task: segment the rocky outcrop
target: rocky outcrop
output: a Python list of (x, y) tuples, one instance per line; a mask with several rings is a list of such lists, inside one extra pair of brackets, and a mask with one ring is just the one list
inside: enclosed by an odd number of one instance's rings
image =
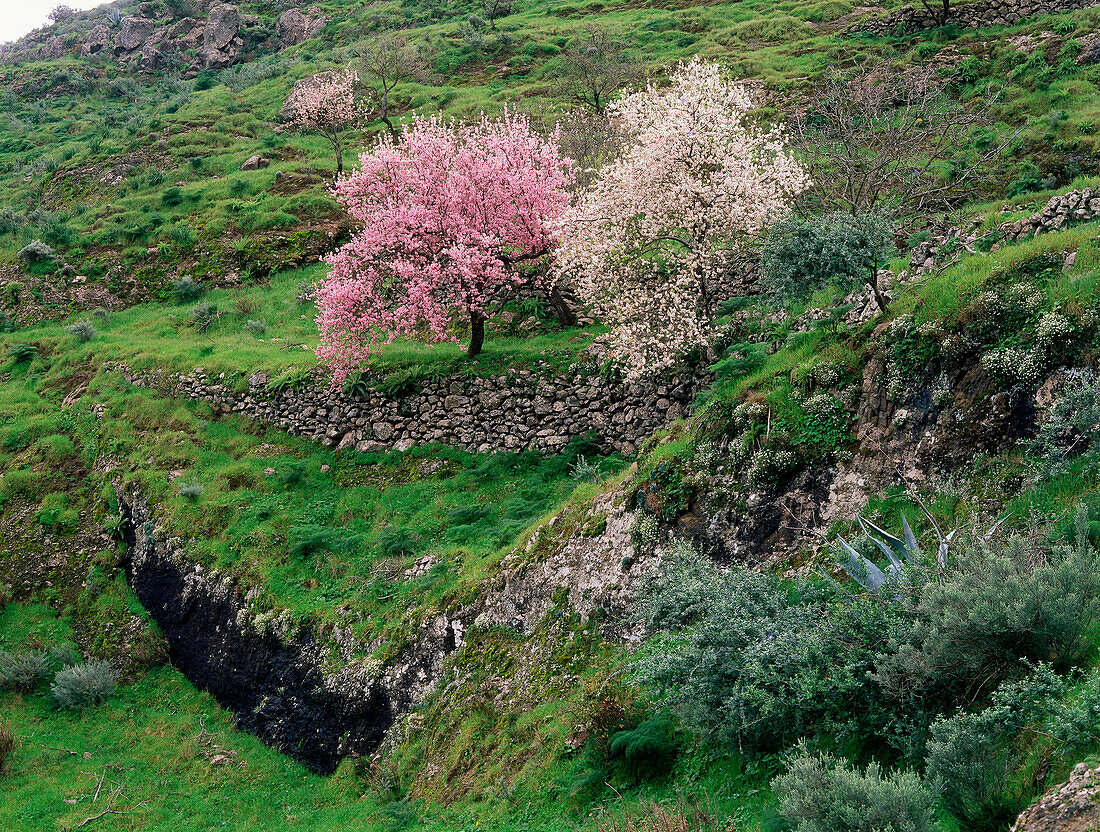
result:
[(244, 46), (243, 40), (240, 36), (241, 16), (238, 7), (228, 4), (220, 4), (212, 8), (203, 31), (203, 44), (201, 55), (204, 67), (221, 67), (230, 65), (240, 54)]
[[(1055, 14), (1065, 11), (1091, 7), (1097, 4), (1097, 0), (978, 0), (978, 2), (952, 5), (946, 24), (963, 28), (977, 28), (991, 26), (1008, 26), (1042, 15)], [(913, 32), (936, 28), (942, 25), (925, 8), (906, 5), (881, 18), (866, 20), (855, 25), (849, 30), (850, 34), (863, 32), (881, 36), (891, 35), (900, 32)]]
[(134, 17), (124, 17), (121, 22), (118, 35), (115, 41), (115, 50), (117, 55), (126, 52), (132, 52), (140, 49), (156, 28), (156, 23), (151, 20)]
[(1086, 763), (1076, 765), (1068, 781), (1057, 786), (1046, 794), (1036, 803), (1022, 812), (1012, 827), (1010, 832), (1092, 832), (1100, 827), (1100, 767), (1090, 769)]
[(105, 24), (100, 24), (93, 27), (89, 32), (85, 40), (81, 50), (81, 55), (85, 57), (110, 49), (112, 44), (111, 31)]
[(349, 629), (336, 637), (345, 663), (333, 670), (327, 652), (311, 632), (301, 632), (289, 616), (258, 612), (250, 606), (251, 595), (229, 579), (186, 559), (183, 542), (165, 536), (139, 493), (122, 488), (119, 501), (129, 553), (125, 565), (129, 583), (166, 638), (171, 661), (194, 685), (210, 692), (222, 706), (234, 712), (238, 725), (321, 774), (331, 774), (343, 757), (369, 754), (377, 747), (396, 716), (409, 710), (427, 691), (448, 654), (462, 645), (463, 625), (438, 615), (421, 625), (409, 648), (383, 669), (376, 661), (353, 656), (357, 649)]
[(171, 391), (175, 395), (208, 402), (218, 414), (233, 413), (341, 448), (369, 451), (393, 448), (404, 450), (414, 446), (436, 442), (476, 453), (533, 450), (559, 452), (574, 438), (589, 436), (604, 449), (632, 455), (644, 438), (686, 413), (703, 379), (685, 373), (667, 380), (632, 384), (613, 383), (600, 376), (587, 376), (580, 370), (562, 377), (548, 370), (514, 370), (507, 375), (484, 378), (454, 377), (419, 381), (402, 390), (385, 392), (374, 386), (355, 396), (309, 382), (294, 389), (278, 390), (263, 373), (253, 374), (247, 390), (237, 391), (225, 383), (224, 374), (213, 378), (200, 368), (187, 375), (163, 375), (133, 371), (124, 365), (114, 365), (133, 384)]
[(1009, 241), (1017, 241), (1046, 232), (1057, 230), (1067, 223), (1088, 221), (1100, 217), (1100, 192), (1089, 187), (1051, 197), (1044, 208), (1028, 217), (1001, 225), (1001, 231)]
[(258, 154), (250, 157), (243, 162), (240, 168), (243, 171), (256, 170), (268, 167), (270, 163), (270, 160)]
[(304, 11), (296, 8), (285, 11), (280, 17), (276, 26), (276, 30), (281, 47), (298, 44), (315, 36), (321, 31), (327, 19), (320, 10), (311, 6)]
[(201, 22), (193, 18), (187, 17), (176, 21), (168, 29), (164, 30), (162, 43), (173, 46), (181, 50), (197, 49), (203, 43), (204, 27)]

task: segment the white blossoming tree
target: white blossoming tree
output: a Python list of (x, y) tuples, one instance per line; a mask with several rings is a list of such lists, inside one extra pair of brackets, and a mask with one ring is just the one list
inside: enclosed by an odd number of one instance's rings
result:
[(793, 196), (807, 187), (809, 178), (786, 147), (782, 132), (755, 127), (749, 116), (753, 104), (745, 88), (727, 81), (721, 66), (695, 59), (676, 68), (666, 89), (654, 87), (620, 98), (609, 107), (609, 117), (626, 131), (629, 143), (621, 157), (606, 166), (561, 224), (557, 274), (573, 283), (581, 297), (612, 330), (607, 339), (611, 354), (631, 379), (670, 366), (683, 354), (710, 344), (715, 309), (713, 291), (746, 241), (786, 212)]

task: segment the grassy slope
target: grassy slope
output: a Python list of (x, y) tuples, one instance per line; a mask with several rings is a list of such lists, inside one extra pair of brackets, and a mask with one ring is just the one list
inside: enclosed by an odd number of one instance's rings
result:
[[(200, 538), (189, 550), (194, 556), (266, 587), (261, 606), (287, 607), (303, 620), (329, 624), (341, 603), (363, 616), (358, 634), (377, 638), (380, 658), (401, 644), (415, 619), (475, 588), (523, 527), (576, 494), (564, 460), (478, 458), (434, 450), (344, 459), (273, 431), (259, 434), (233, 419), (209, 424), (205, 409), (122, 387), (97, 369), (104, 360), (123, 359), (140, 366), (242, 372), (307, 368), (313, 359), (275, 339), (309, 345), (316, 335), (308, 312), (293, 301), (298, 282), (317, 273), (315, 267), (243, 292), (257, 307), (243, 316), (229, 291), (207, 295), (226, 314), (212, 331), (201, 335), (188, 323), (189, 306), (150, 304), (113, 314), (90, 345), (76, 345), (60, 326), (45, 325), (4, 337), (5, 344), (35, 342), (41, 355), (28, 364), (10, 362), (0, 396), (0, 440), (9, 518), (28, 507), (16, 545), (40, 546), (39, 526), (62, 541), (94, 527), (112, 511), (111, 494), (94, 462), (121, 463), (122, 476), (138, 478), (160, 504), (165, 524)], [(204, 278), (242, 267), (242, 253), (219, 238), (280, 231), (333, 209), (320, 181), (291, 196), (271, 193), (275, 172), (332, 165), (318, 141), (275, 136), (266, 126), (294, 79), (342, 61), (371, 14), (399, 7), (320, 3), (336, 18), (323, 41), (297, 47), (277, 75), (250, 87), (201, 90), (173, 113), (151, 78), (137, 103), (94, 88), (86, 94), (46, 99), (36, 114), (33, 94), (12, 103), (21, 124), (0, 125), (0, 142), (24, 136), (30, 149), (0, 152), (0, 203), (30, 210), (59, 172), (147, 147), (167, 131), (168, 160), (147, 165), (118, 188), (74, 188), (56, 208), (72, 235), (64, 256), (109, 284), (112, 265), (160, 290), (176, 265)], [(94, 789), (86, 772), (117, 764), (131, 804), (147, 803), (137, 814), (101, 818), (96, 828), (206, 828), (217, 819), (231, 828), (383, 828), (408, 811), (385, 793), (362, 799), (368, 779), (350, 763), (326, 783), (231, 728), (228, 719), (169, 668), (136, 675), (108, 707), (77, 717), (54, 713), (43, 694), (0, 699), (23, 743), (0, 812), (5, 827), (30, 830), (78, 823)], [(907, 61), (932, 58), (948, 40), (850, 41), (820, 25), (850, 12), (849, 2), (801, 4), (760, 1), (735, 4), (529, 4), (499, 23), (516, 40), (490, 59), (469, 53), (453, 20), (414, 26), (409, 35), (436, 43), (447, 83), (403, 86), (400, 99), (411, 107), (440, 105), (459, 117), (552, 92), (555, 55), (582, 24), (598, 18), (628, 38), (651, 69), (696, 52), (717, 57), (776, 92), (797, 91), (801, 79), (885, 48)], [(462, 780), (463, 800), (449, 809), (418, 803), (427, 829), (568, 828), (618, 804), (608, 791), (595, 803), (563, 802), (557, 789), (584, 768), (567, 743), (586, 693), (556, 691), (544, 677), (534, 698), (543, 697), (526, 720), (495, 711), (426, 709), (427, 725), (406, 750), (396, 782), (405, 788), (428, 762), (450, 764)], [(962, 33), (953, 46), (984, 56), (974, 87), (990, 76), (1009, 79), (1004, 115), (1041, 129), (1020, 147), (1045, 146), (1040, 172), (1073, 178), (1064, 155), (1092, 149), (1097, 69), (1077, 69), (1058, 56), (1028, 58), (1006, 43), (1015, 33), (1052, 29), (1065, 41), (1095, 28), (1100, 13), (1093, 9), (1001, 31)], [(971, 258), (901, 298), (895, 310), (950, 324), (989, 280), (994, 261), (1010, 265), (1042, 251), (1080, 250), (1076, 269), (1046, 286), (1050, 303), (1072, 299), (1094, 308), (1098, 269), (1093, 225), (1008, 249), (996, 258)], [(0, 624), (1, 647), (67, 637), (66, 626), (104, 632), (82, 642), (107, 656), (119, 648), (103, 625), (133, 613), (124, 588), (113, 578), (95, 599), (77, 585), (44, 588), (39, 596), (68, 611), (60, 623), (41, 607), (6, 606)], [(715, 763), (700, 752), (684, 758), (671, 782), (627, 790), (628, 802), (708, 793), (717, 813), (738, 816), (747, 828), (768, 816), (767, 767), (742, 773), (740, 760)], [(824, 359), (863, 360), (866, 331), (791, 338), (749, 377), (730, 376), (716, 398), (723, 403), (751, 389), (770, 396), (779, 381)], [(519, 361), (571, 362), (577, 333), (560, 333), (532, 342), (491, 341), (481, 371), (493, 372)], [(293, 556), (294, 530), (321, 524), (361, 538), (358, 548)], [(1072, 473), (1017, 501), (1056, 514), (1096, 483)], [(248, 766), (210, 767), (195, 736), (200, 716)], [(418, 581), (395, 585), (388, 577), (428, 549), (441, 553), (440, 566)], [(982, 496), (944, 497), (934, 507), (945, 523), (970, 517)], [(197, 503), (178, 498), (168, 476), (176, 471), (205, 485)], [(48, 226), (30, 224), (0, 238), (6, 258)], [(86, 71), (85, 64), (55, 62), (13, 70), (18, 76)], [(989, 468), (995, 482), (1010, 482), (1027, 464), (1011, 456)], [(89, 560), (97, 575), (113, 576), (114, 548), (108, 541)], [(618, 660), (593, 641), (590, 678), (597, 680)], [(238, 163), (255, 151), (276, 156), (271, 169), (242, 174)], [(506, 635), (494, 634), (478, 645), (507, 663)], [(387, 355), (391, 366), (422, 362), (423, 353), (403, 347)], [(444, 346), (431, 355), (437, 370), (458, 366), (457, 350)], [(250, 318), (266, 318), (270, 328), (262, 342), (243, 329)], [(85, 381), (90, 393), (73, 408), (60, 408), (66, 394)], [(691, 438), (661, 449), (665, 458), (693, 453)], [(1028, 160), (1006, 166), (1005, 180), (1029, 173)], [(165, 205), (164, 190), (182, 181), (180, 203)], [(585, 661), (587, 646), (554, 661)], [(445, 467), (424, 477), (424, 464), (437, 458)], [(106, 406), (107, 422), (93, 415), (91, 404)], [(489, 659), (479, 683), (493, 683)], [(43, 746), (80, 751), (76, 757)]]

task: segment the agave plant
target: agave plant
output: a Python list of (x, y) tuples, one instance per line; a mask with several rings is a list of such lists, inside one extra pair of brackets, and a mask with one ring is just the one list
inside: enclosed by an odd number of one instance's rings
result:
[[(908, 582), (905, 566), (916, 567), (924, 562), (924, 557), (911, 526), (902, 511), (901, 516), (903, 538), (896, 537), (862, 516), (856, 518), (865, 535), (888, 559), (887, 569), (895, 581)], [(877, 593), (888, 580), (887, 574), (874, 563), (862, 555), (842, 537), (838, 536), (842, 567), (850, 577), (870, 592)], [(946, 567), (951, 544), (957, 532), (957, 528), (946, 535), (919, 498), (918, 504), (931, 525), (938, 542), (935, 558), (939, 570)], [(986, 535), (987, 539), (1003, 520), (1000, 521)]]

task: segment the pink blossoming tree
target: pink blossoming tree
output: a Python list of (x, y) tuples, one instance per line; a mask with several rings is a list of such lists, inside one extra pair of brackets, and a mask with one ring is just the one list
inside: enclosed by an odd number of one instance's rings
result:
[(546, 269), (526, 269), (549, 253), (553, 240), (551, 226), (566, 207), (573, 166), (559, 152), (557, 137), (538, 136), (524, 116), (508, 114), (463, 128), (434, 117), (416, 119), (395, 138), (384, 134), (360, 159), (360, 168), (335, 186), (334, 194), (360, 228), (349, 242), (327, 258), (331, 271), (316, 293), (320, 336), (319, 357), (331, 366), (336, 384), (369, 356), (377, 344), (403, 335), (430, 341), (454, 340), (453, 314), (468, 316), (471, 328), (468, 356), (480, 353), (489, 306), (525, 282), (547, 283)]

